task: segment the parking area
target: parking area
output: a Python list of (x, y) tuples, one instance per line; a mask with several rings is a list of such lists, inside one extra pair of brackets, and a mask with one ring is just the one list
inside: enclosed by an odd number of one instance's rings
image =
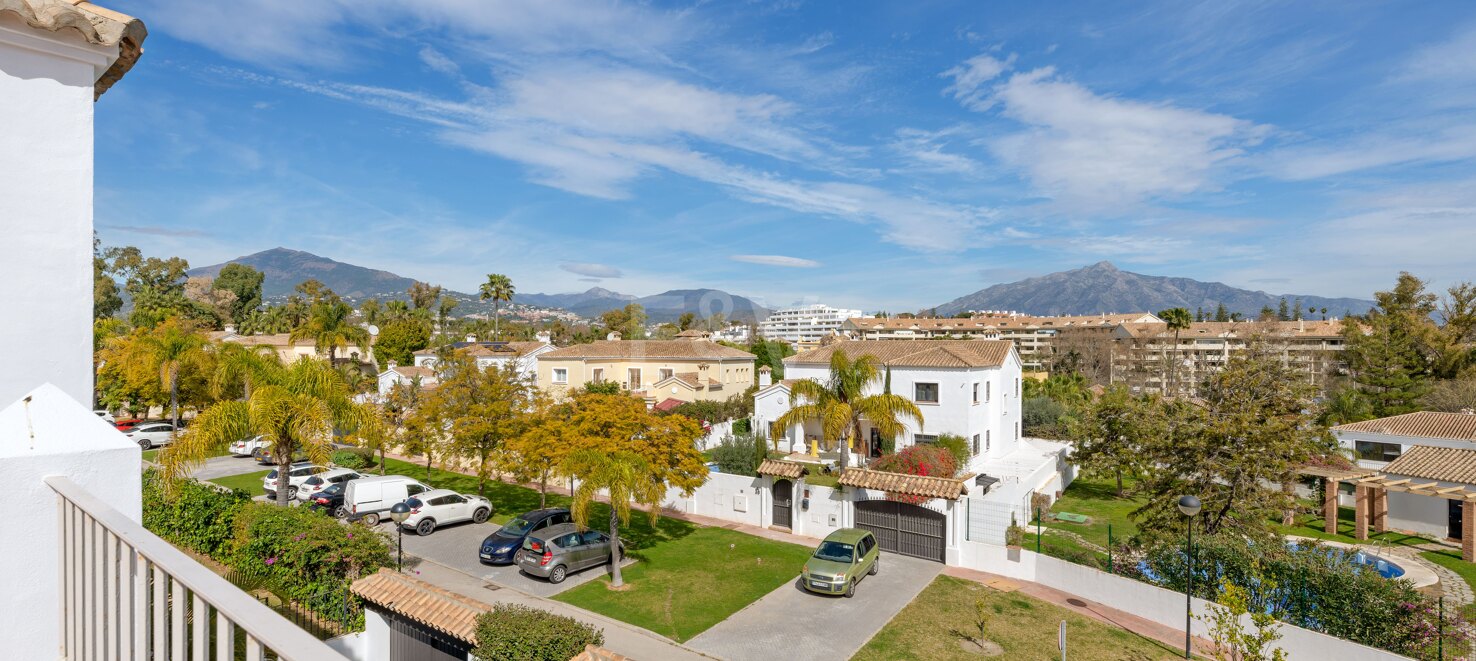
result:
[[(190, 473), (190, 476), (200, 480), (213, 480), (224, 477), (267, 470), (272, 467), (261, 465), (249, 457), (220, 456), (207, 459), (198, 467)], [(257, 489), (253, 495), (258, 495), (261, 489)]]
[(797, 661), (850, 658), (926, 587), (945, 567), (941, 563), (887, 553), (882, 555), (879, 573), (858, 583), (854, 598), (820, 595), (808, 592), (799, 585), (798, 577), (688, 641), (688, 647), (727, 661), (771, 661), (781, 649), (785, 658)]
[[(500, 526), (490, 523), (482, 524), (462, 523), (439, 528), (429, 537), (421, 537), (408, 530), (404, 536), (404, 548), (407, 558), (407, 565), (411, 563), (410, 556), (417, 556), (506, 588), (510, 588), (539, 597), (549, 597), (608, 574), (608, 566), (595, 567), (571, 575), (561, 584), (553, 584), (544, 579), (523, 574), (513, 565), (482, 565), (478, 557), (478, 550), (483, 539), (498, 530)], [(391, 523), (380, 523), (379, 529), (394, 537), (396, 531)], [(622, 566), (628, 566), (636, 561), (627, 557)]]

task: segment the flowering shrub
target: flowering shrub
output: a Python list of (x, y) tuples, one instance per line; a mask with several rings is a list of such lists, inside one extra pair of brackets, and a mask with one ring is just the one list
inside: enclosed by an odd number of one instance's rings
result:
[(512, 661), (564, 661), (582, 653), (587, 645), (601, 646), (604, 641), (602, 630), (568, 617), (523, 605), (502, 603), (494, 605), (493, 610), (480, 616), (477, 622), (477, 646), (474, 651), (476, 658)]
[(156, 469), (150, 468), (143, 473), (143, 523), (147, 529), (176, 545), (209, 556), (216, 556), (224, 552), (234, 537), (234, 523), (236, 515), (251, 502), (250, 496), (241, 491), (229, 492), (192, 480), (177, 480), (172, 494), (165, 497), (163, 475)]
[[(951, 478), (957, 473), (957, 466), (955, 458), (951, 452), (941, 447), (923, 444), (911, 446), (897, 453), (883, 456), (872, 461), (868, 467), (873, 470), (913, 475)], [(888, 493), (888, 499), (907, 503), (918, 504), (929, 499), (923, 497)]]

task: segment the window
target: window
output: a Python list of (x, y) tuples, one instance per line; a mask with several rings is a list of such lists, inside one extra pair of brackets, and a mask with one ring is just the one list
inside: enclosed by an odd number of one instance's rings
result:
[(674, 375), (674, 370), (669, 368), (663, 368), (658, 371), (658, 381), (664, 380), (670, 378)]
[(919, 403), (939, 403), (938, 394), (939, 396), (938, 384), (934, 383), (915, 383), (915, 401)]
[(975, 434), (972, 438), (972, 452), (976, 455), (980, 453), (980, 434)]
[(1020, 437), (1020, 422), (1015, 422), (1014, 425), (1014, 437), (1017, 441)]
[(596, 368), (592, 370), (592, 381), (595, 383), (602, 383), (604, 380), (604, 368)]
[(989, 402), (991, 398), (992, 388), (992, 382), (985, 382), (985, 403)]
[(914, 443), (919, 445), (936, 443), (938, 439), (937, 435), (916, 434), (914, 437)]
[(991, 440), (992, 430), (986, 430), (985, 435), (985, 443), (984, 447), (985, 453), (989, 451), (991, 444)]
[(565, 368), (555, 368), (553, 371), (553, 382), (563, 384), (568, 383), (568, 370)]
[(464, 503), (465, 499), (459, 495), (447, 495), (442, 498), (442, 504), (457, 504)]
[(581, 537), (579, 533), (569, 533), (559, 537), (554, 542), (557, 546), (563, 549), (569, 549), (581, 545)]
[(416, 484), (409, 484), (407, 487), (407, 494), (412, 496), (427, 491), (428, 488), (422, 485)]
[(1403, 445), (1377, 442), (1355, 441), (1355, 449), (1360, 459), (1375, 461), (1392, 461), (1400, 456)]
[(980, 403), (980, 390), (979, 383), (976, 382), (972, 384), (972, 402), (976, 404)]
[(631, 390), (637, 390), (642, 387), (641, 376), (641, 368), (628, 368), (628, 388)]
[(607, 542), (605, 535), (597, 531), (590, 530), (583, 533), (583, 544), (602, 544)]
[(1015, 380), (1015, 393), (1014, 393), (1016, 397), (1020, 397), (1021, 384), (1021, 380), (1018, 376)]

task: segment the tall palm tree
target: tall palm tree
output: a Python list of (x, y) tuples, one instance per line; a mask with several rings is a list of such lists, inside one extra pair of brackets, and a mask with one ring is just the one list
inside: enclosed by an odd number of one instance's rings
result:
[(178, 441), (162, 452), (159, 458), (167, 476), (178, 476), (235, 440), (260, 435), (268, 444), (268, 452), (277, 468), (276, 502), (284, 507), (289, 501), (289, 468), (295, 455), (302, 453), (315, 463), (326, 464), (332, 452), (335, 428), (356, 429), (368, 414), (367, 409), (353, 403), (338, 371), (327, 364), (309, 357), (304, 357), (289, 366), (272, 374), (269, 382), (257, 384), (248, 400), (218, 402), (202, 412)]
[(306, 339), (314, 340), (317, 351), (323, 351), (326, 347), (330, 365), (336, 364), (337, 349), (352, 346), (367, 347), (370, 339), (368, 331), (349, 320), (354, 308), (339, 300), (323, 300), (313, 306), (305, 323), (291, 332), (290, 340), (294, 342)]
[(602, 489), (608, 493), (610, 506), (609, 529), (612, 558), (612, 587), (623, 587), (619, 531), (619, 525), (629, 523), (633, 504), (644, 505), (653, 525), (656, 521), (660, 504), (668, 488), (643, 457), (627, 451), (605, 452), (582, 450), (571, 455), (567, 464), (571, 471), (580, 481), (573, 495), (571, 514), (576, 523), (583, 528), (588, 524), (592, 506)]
[(500, 274), (488, 274), (487, 281), (480, 286), (480, 299), (484, 301), (491, 300), (494, 306), (494, 334), (497, 339), (501, 339), (500, 330), (500, 302), (511, 302), (515, 294), (515, 288), (511, 280), (508, 276)]
[(1177, 381), (1178, 356), (1180, 349), (1180, 331), (1190, 328), (1192, 321), (1192, 316), (1186, 308), (1173, 308), (1161, 311), (1157, 314), (1167, 324), (1167, 329), (1173, 331), (1174, 337), (1173, 357), (1170, 366), (1169, 375), (1170, 389), (1166, 396), (1178, 396)]
[(204, 367), (208, 358), (208, 339), (191, 324), (176, 318), (171, 318), (152, 329), (134, 336), (128, 344), (128, 360), (142, 361), (157, 371), (161, 386), (170, 393), (171, 420), (175, 429), (179, 427), (179, 386), (182, 371)]
[(841, 467), (846, 468), (850, 449), (858, 440), (866, 445), (866, 456), (870, 455), (869, 439), (862, 439), (861, 421), (864, 417), (883, 436), (894, 437), (905, 432), (904, 418), (915, 420), (920, 428), (923, 424), (922, 412), (912, 401), (889, 392), (889, 388), (880, 394), (866, 395), (866, 388), (883, 377), (878, 360), (867, 353), (853, 360), (838, 348), (832, 355), (829, 368), (830, 375), (826, 383), (811, 379), (796, 381), (790, 388), (795, 405), (775, 422), (776, 426), (785, 429), (812, 419), (820, 420), (824, 437), (842, 442)]
[(268, 346), (255, 345), (251, 346), (230, 342), (222, 342), (215, 345), (216, 361), (210, 384), (212, 392), (216, 398), (222, 398), (239, 383), (242, 389), (242, 399), (251, 399), (253, 383), (264, 383), (270, 381), (274, 373), (282, 369), (281, 359), (275, 350)]

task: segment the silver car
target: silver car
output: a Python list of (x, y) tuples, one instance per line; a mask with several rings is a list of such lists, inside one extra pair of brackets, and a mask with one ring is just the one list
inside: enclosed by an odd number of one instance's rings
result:
[[(572, 572), (606, 564), (611, 560), (610, 537), (604, 533), (593, 530), (580, 530), (573, 522), (553, 526), (529, 535), (516, 555), (514, 562), (524, 573), (548, 579), (552, 583), (560, 583)], [(619, 555), (623, 560), (624, 550), (622, 542)]]

